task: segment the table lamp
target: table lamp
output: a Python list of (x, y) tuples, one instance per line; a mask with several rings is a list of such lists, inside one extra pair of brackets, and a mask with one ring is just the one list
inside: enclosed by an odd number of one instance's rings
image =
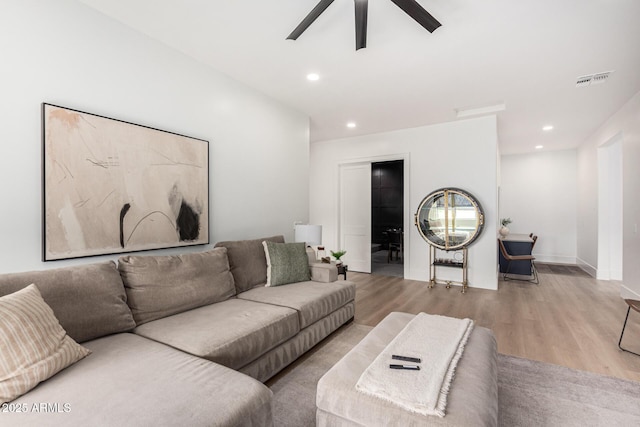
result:
[[(295, 227), (294, 238), (295, 242), (304, 242), (309, 247), (318, 246), (318, 250), (322, 249), (324, 252), (324, 248), (321, 247), (322, 241), (322, 225), (296, 224)], [(316, 252), (316, 258), (318, 256)]]

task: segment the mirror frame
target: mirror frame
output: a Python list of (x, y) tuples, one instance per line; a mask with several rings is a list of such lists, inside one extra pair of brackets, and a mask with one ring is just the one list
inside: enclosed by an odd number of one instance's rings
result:
[[(425, 197), (421, 202), (414, 217), (414, 221), (420, 235), (428, 244), (447, 251), (454, 250), (458, 250), (466, 247), (473, 243), (478, 238), (482, 231), (484, 226), (484, 212), (480, 204), (476, 198), (469, 193), (459, 188), (445, 187), (434, 191)], [(446, 237), (448, 234), (448, 227), (445, 228), (445, 235), (444, 244), (440, 243), (443, 241), (440, 237), (437, 241), (431, 239), (432, 235), (426, 235), (423, 230), (420, 224), (420, 213), (428, 202), (431, 204), (436, 200), (444, 197), (445, 203), (445, 224), (448, 224), (448, 213), (449, 215), (448, 202), (450, 193), (461, 196), (467, 199), (476, 210), (476, 226), (473, 234), (462, 243), (451, 245)]]

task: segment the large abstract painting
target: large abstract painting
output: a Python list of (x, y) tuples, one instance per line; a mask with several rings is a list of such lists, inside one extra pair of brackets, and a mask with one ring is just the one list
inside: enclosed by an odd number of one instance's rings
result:
[(209, 243), (208, 186), (209, 182), (207, 141), (49, 104), (43, 104), (43, 257), (44, 261)]

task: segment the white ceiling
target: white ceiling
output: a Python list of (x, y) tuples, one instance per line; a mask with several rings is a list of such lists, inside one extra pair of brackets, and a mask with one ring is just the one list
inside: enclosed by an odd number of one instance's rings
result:
[[(79, 0), (105, 14), (204, 63), (310, 116), (312, 142), (457, 120), (455, 109), (505, 103), (507, 110), (497, 113), (501, 154), (530, 152), (540, 143), (548, 150), (575, 148), (640, 89), (640, 0), (421, 0), (417, 1), (443, 24), (431, 35), (389, 0), (369, 0), (367, 48), (355, 51), (354, 9), (353, 0), (336, 0), (297, 41), (284, 40), (319, 0)], [(606, 83), (576, 89), (577, 76), (615, 70)], [(322, 78), (313, 84), (304, 78), (308, 72), (318, 72)], [(546, 123), (556, 126), (552, 132), (541, 131)], [(356, 129), (346, 129), (347, 120), (357, 122)]]

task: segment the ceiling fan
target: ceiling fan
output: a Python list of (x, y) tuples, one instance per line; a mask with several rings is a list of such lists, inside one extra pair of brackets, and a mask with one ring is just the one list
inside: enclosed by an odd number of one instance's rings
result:
[[(431, 33), (442, 25), (436, 19), (414, 0), (390, 0), (422, 26)], [(368, 0), (354, 0), (355, 6), (356, 49), (366, 48), (367, 24)], [(295, 40), (321, 15), (334, 0), (321, 0), (291, 33), (286, 39)]]

